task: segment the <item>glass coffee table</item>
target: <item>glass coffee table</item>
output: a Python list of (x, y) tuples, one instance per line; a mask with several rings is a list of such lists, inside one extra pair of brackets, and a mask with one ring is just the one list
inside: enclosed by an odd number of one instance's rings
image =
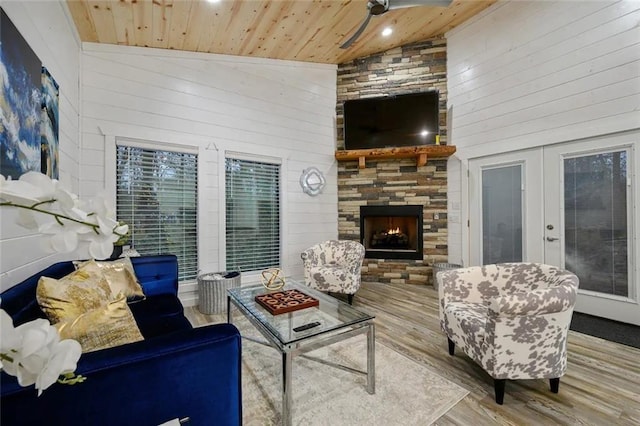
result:
[[(229, 289), (227, 303), (227, 321), (231, 323), (231, 306), (236, 307), (266, 339), (268, 345), (280, 351), (282, 358), (282, 423), (289, 426), (292, 422), (292, 393), (291, 385), (292, 361), (295, 356), (362, 334), (367, 334), (367, 367), (366, 372), (324, 361), (323, 362), (354, 373), (366, 375), (366, 391), (371, 394), (375, 394), (375, 334), (374, 317), (328, 295), (288, 279), (287, 284), (281, 289), (272, 291), (296, 289), (319, 300), (319, 306), (307, 308), (288, 313), (273, 315), (254, 300), (255, 296), (271, 292), (263, 286), (245, 287)], [(310, 325), (312, 327), (299, 330)]]

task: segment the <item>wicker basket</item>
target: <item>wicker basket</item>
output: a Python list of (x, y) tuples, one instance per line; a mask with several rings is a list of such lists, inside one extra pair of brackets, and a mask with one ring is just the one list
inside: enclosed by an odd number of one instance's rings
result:
[(463, 266), (459, 264), (447, 263), (434, 263), (432, 266), (433, 278), (432, 276), (433, 282), (433, 286), (435, 290), (438, 290), (438, 283), (436, 277), (438, 272), (442, 271), (455, 269), (462, 268)]
[(227, 289), (240, 287), (241, 279), (240, 271), (228, 272), (223, 272), (200, 274), (197, 279), (198, 283), (199, 307), (200, 312), (204, 314), (215, 314), (226, 313), (227, 301)]

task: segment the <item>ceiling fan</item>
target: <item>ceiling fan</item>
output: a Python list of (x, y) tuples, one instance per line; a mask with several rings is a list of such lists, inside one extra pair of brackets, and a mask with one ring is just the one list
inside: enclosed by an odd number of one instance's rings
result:
[(352, 43), (360, 36), (367, 26), (372, 16), (378, 16), (384, 14), (390, 10), (420, 6), (432, 6), (447, 7), (453, 0), (369, 0), (367, 3), (367, 15), (363, 23), (349, 39), (340, 46), (340, 48), (345, 49), (351, 46)]

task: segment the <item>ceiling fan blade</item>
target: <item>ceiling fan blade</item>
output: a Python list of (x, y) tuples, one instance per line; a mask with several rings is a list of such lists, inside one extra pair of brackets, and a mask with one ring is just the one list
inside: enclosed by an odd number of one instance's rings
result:
[(340, 46), (341, 49), (345, 49), (351, 46), (351, 45), (361, 34), (367, 26), (370, 20), (372, 15), (368, 13), (364, 21), (355, 33), (344, 43)]
[(452, 0), (388, 0), (389, 4), (388, 9), (390, 10), (404, 8), (422, 6), (447, 7), (452, 3)]

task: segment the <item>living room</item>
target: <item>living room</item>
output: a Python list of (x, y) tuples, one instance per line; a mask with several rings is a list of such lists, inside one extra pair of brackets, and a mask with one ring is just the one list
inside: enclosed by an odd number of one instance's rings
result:
[[(197, 271), (227, 270), (225, 238), (225, 162), (227, 158), (280, 164), (282, 172), (280, 266), (289, 277), (303, 277), (300, 253), (315, 243), (344, 236), (340, 212), (339, 172), (343, 166), (355, 170), (355, 162), (336, 162), (335, 153), (341, 146), (337, 108), (346, 95), (339, 83), (342, 70), (368, 62), (364, 57), (339, 65), (177, 51), (81, 42), (66, 2), (55, 1), (33, 2), (3, 1), (2, 8), (60, 86), (59, 171), (61, 181), (83, 198), (104, 191), (115, 201), (117, 144), (197, 153), (198, 170), (198, 206)], [(472, 200), (474, 188), (466, 173), (483, 173), (484, 159), (494, 157), (494, 164), (527, 163), (533, 181), (544, 172), (534, 168), (552, 145), (587, 141), (605, 148), (630, 147), (629, 177), (638, 176), (638, 81), (637, 2), (498, 2), (460, 26), (429, 42), (446, 45), (446, 75), (437, 84), (447, 108), (441, 143), (456, 146), (456, 153), (447, 160), (426, 160), (446, 170), (446, 198), (430, 212), (449, 218), (437, 244), (446, 246), (446, 252), (426, 253), (426, 263), (443, 262), (469, 265), (482, 263), (475, 245), (481, 238), (472, 221), (481, 214)], [(69, 259), (69, 255), (50, 255), (40, 249), (39, 236), (14, 225), (15, 213), (3, 211), (1, 245), (2, 292), (56, 261)], [(549, 249), (532, 241), (555, 235), (542, 235), (544, 211), (534, 209), (528, 214), (543, 222), (531, 224), (527, 261), (543, 261)], [(311, 166), (320, 170), (327, 182), (320, 196), (311, 197), (300, 190), (300, 174)], [(197, 305), (197, 280), (192, 279), (180, 284), (180, 298), (185, 306)], [(632, 424), (640, 414), (617, 407), (611, 423)], [(637, 302), (639, 269), (631, 256), (630, 273)], [(634, 383), (619, 383), (625, 398), (640, 392)], [(549, 410), (563, 411), (562, 389)], [(636, 242), (640, 220), (635, 212), (630, 219)], [(243, 284), (258, 282), (258, 274), (243, 274)], [(443, 335), (437, 357), (447, 361)], [(484, 410), (476, 395), (469, 412)], [(640, 198), (636, 181), (630, 183), (633, 199)], [(417, 272), (428, 288), (429, 269)], [(635, 365), (625, 371), (630, 379), (640, 374)], [(378, 54), (376, 58), (400, 54), (397, 50)], [(529, 193), (542, 196), (544, 183)], [(640, 319), (637, 303), (629, 315)], [(454, 416), (441, 423), (465, 422)], [(593, 147), (578, 146), (575, 151), (592, 151)], [(508, 422), (509, 414), (500, 413), (499, 421)], [(482, 418), (489, 425), (495, 412)], [(526, 205), (539, 206), (534, 197)], [(607, 416), (594, 415), (600, 424)], [(611, 345), (609, 355), (614, 356), (617, 348)], [(436, 292), (420, 294), (434, 299)], [(595, 393), (608, 390), (603, 384)]]

